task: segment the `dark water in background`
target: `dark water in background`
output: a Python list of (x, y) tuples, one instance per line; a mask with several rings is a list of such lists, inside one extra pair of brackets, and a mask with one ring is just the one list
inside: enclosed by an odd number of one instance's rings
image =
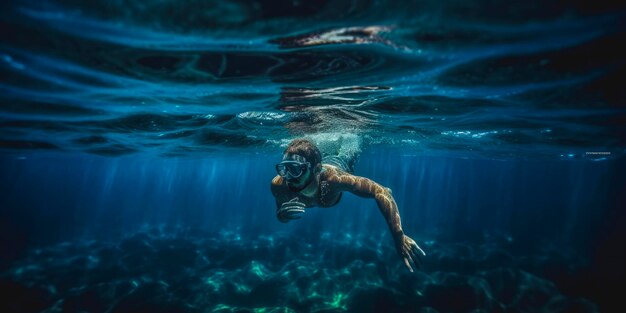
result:
[[(1, 312), (312, 312), (467, 312), (478, 309), (493, 312), (612, 311), (624, 278), (626, 105), (624, 92), (626, 11), (624, 6), (601, 1), (568, 3), (465, 1), (440, 2), (344, 1), (142, 1), (89, 2), (67, 1), (4, 1), (0, 8), (0, 293), (12, 296), (1, 304)], [(303, 219), (283, 225), (276, 220), (269, 184), (284, 146), (299, 135), (332, 141), (341, 134), (362, 138), (362, 153), (355, 171), (393, 189), (405, 230), (427, 253), (422, 271), (411, 274), (403, 268), (385, 224), (373, 201), (346, 194), (335, 208), (307, 210)]]

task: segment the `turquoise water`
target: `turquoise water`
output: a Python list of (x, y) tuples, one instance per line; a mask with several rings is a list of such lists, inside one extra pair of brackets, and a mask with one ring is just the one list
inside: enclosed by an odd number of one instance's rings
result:
[[(65, 1), (11, 1), (0, 3), (0, 191), (0, 293), (15, 295), (0, 305), (1, 312), (515, 312), (610, 312), (617, 297), (614, 287), (624, 279), (624, 167), (626, 107), (623, 89), (625, 6), (606, 2), (557, 4), (540, 2), (438, 1), (103, 1), (88, 3)], [(277, 221), (270, 183), (287, 143), (298, 137), (309, 137), (324, 148), (357, 139), (360, 155), (354, 171), (392, 189), (406, 231), (426, 252), (422, 269), (409, 273), (395, 251), (390, 233), (374, 201), (346, 193), (336, 207), (308, 209), (301, 220), (283, 224)]]

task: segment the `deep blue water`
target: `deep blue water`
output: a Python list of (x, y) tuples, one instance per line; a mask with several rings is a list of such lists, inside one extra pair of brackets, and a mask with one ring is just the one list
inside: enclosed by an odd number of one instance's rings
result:
[[(617, 286), (623, 285), (626, 241), (626, 131), (625, 58), (626, 6), (608, 1), (549, 3), (537, 1), (264, 1), (27, 1), (2, 1), (0, 11), (0, 275), (0, 312), (611, 312), (623, 306)], [(347, 194), (336, 207), (308, 209), (301, 220), (279, 223), (269, 186), (287, 143), (298, 137), (312, 138), (323, 149), (340, 140), (361, 142), (355, 172), (392, 189), (406, 231), (426, 252), (421, 270), (410, 274), (396, 253), (391, 235), (374, 201)]]

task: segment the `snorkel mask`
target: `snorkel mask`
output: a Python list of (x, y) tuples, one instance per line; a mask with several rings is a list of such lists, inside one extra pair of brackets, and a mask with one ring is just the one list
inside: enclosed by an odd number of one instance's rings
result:
[(276, 171), (280, 176), (289, 180), (292, 179), (296, 179), (302, 176), (308, 169), (309, 171), (311, 167), (310, 162), (306, 162), (305, 158), (299, 155), (291, 155), (291, 159), (289, 155), (285, 155), (282, 162), (276, 164)]

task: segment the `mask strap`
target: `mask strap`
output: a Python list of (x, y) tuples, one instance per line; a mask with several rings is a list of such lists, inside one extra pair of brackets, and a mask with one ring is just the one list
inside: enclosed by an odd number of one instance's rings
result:
[(283, 161), (288, 160), (292, 160), (297, 161), (301, 163), (307, 163), (306, 158), (303, 157), (303, 156), (296, 154), (288, 155), (290, 154), (284, 154), (283, 157)]

